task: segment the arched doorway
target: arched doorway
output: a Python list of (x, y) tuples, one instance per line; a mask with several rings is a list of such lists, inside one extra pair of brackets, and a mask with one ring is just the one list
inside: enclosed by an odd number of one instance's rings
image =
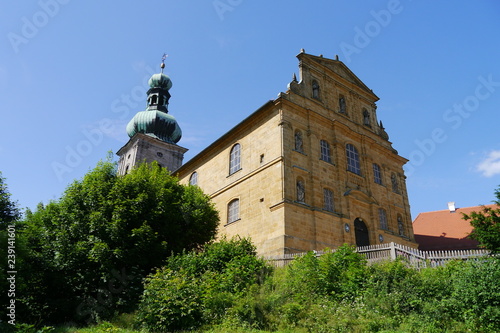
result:
[(366, 246), (370, 245), (368, 229), (366, 225), (361, 218), (356, 218), (354, 222), (355, 236), (356, 242), (356, 246)]

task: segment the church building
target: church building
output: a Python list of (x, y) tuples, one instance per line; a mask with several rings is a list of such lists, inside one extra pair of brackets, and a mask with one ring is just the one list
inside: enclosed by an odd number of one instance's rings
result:
[(183, 165), (182, 156), (187, 149), (177, 145), (181, 134), (176, 122), (167, 109), (171, 81), (164, 73), (156, 74), (150, 79), (147, 110), (138, 113), (126, 127), (131, 140), (119, 151), (119, 173), (124, 174), (138, 162), (156, 160), (180, 179), (181, 183), (199, 186), (211, 199), (220, 213), (219, 235), (250, 237), (260, 255), (268, 257), (337, 247), (345, 243), (361, 246), (393, 242), (417, 248), (414, 237), (403, 166), (408, 160), (400, 156), (393, 147), (381, 121), (377, 120), (376, 103), (379, 98), (341, 61), (308, 54), (302, 50), (297, 56), (299, 63), (299, 80), (294, 76), (286, 91), (279, 94), (277, 98), (266, 103)]

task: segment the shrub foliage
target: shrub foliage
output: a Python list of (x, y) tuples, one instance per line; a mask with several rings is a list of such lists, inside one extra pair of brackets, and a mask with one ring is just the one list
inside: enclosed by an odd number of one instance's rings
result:
[(139, 313), (139, 319), (143, 326), (153, 331), (197, 330), (201, 332), (249, 332), (264, 331), (297, 332), (494, 332), (500, 331), (500, 292), (497, 281), (500, 277), (500, 259), (490, 258), (467, 262), (450, 262), (446, 266), (417, 270), (409, 266), (404, 260), (388, 261), (370, 265), (351, 247), (346, 245), (332, 252), (319, 256), (312, 252), (295, 260), (287, 267), (274, 269), (271, 274), (265, 273), (265, 264), (252, 256), (240, 256), (242, 244), (234, 240), (210, 244), (203, 253), (186, 253), (170, 258), (166, 266), (148, 278)]
[(139, 310), (138, 319), (142, 326), (152, 331), (165, 332), (176, 330), (187, 330), (195, 328), (205, 323), (216, 323), (223, 319), (228, 309), (234, 305), (236, 300), (245, 295), (247, 288), (262, 281), (268, 270), (264, 261), (256, 257), (255, 248), (248, 239), (222, 239), (221, 241), (207, 245), (201, 252), (193, 251), (170, 257), (164, 267), (146, 279), (144, 292)]

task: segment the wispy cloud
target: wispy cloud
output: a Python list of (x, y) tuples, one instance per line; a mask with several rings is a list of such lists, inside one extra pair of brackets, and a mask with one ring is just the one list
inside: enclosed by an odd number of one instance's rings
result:
[(477, 166), (477, 171), (481, 172), (483, 176), (487, 177), (491, 177), (495, 175), (500, 174), (500, 150), (495, 150), (488, 153), (484, 160), (480, 162)]

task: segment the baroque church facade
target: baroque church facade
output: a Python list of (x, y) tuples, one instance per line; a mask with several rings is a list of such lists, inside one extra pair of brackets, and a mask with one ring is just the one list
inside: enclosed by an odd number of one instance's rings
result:
[(299, 63), (299, 80), (294, 76), (286, 92), (280, 93), (276, 99), (269, 101), (191, 159), (182, 165), (183, 155), (187, 149), (177, 145), (181, 132), (167, 108), (171, 81), (164, 73), (156, 74), (149, 80), (148, 108), (135, 116), (127, 127), (130, 141), (119, 150), (119, 173), (123, 174), (139, 162), (156, 160), (179, 178), (181, 183), (199, 186), (211, 199), (220, 213), (219, 235), (250, 237), (257, 248), (259, 255), (269, 257), (337, 247), (345, 243), (362, 246), (393, 242), (417, 248), (414, 237), (403, 166), (408, 160), (400, 156), (393, 147), (381, 121), (377, 120), (376, 103), (379, 98), (341, 61), (308, 54), (302, 50), (297, 56)]

